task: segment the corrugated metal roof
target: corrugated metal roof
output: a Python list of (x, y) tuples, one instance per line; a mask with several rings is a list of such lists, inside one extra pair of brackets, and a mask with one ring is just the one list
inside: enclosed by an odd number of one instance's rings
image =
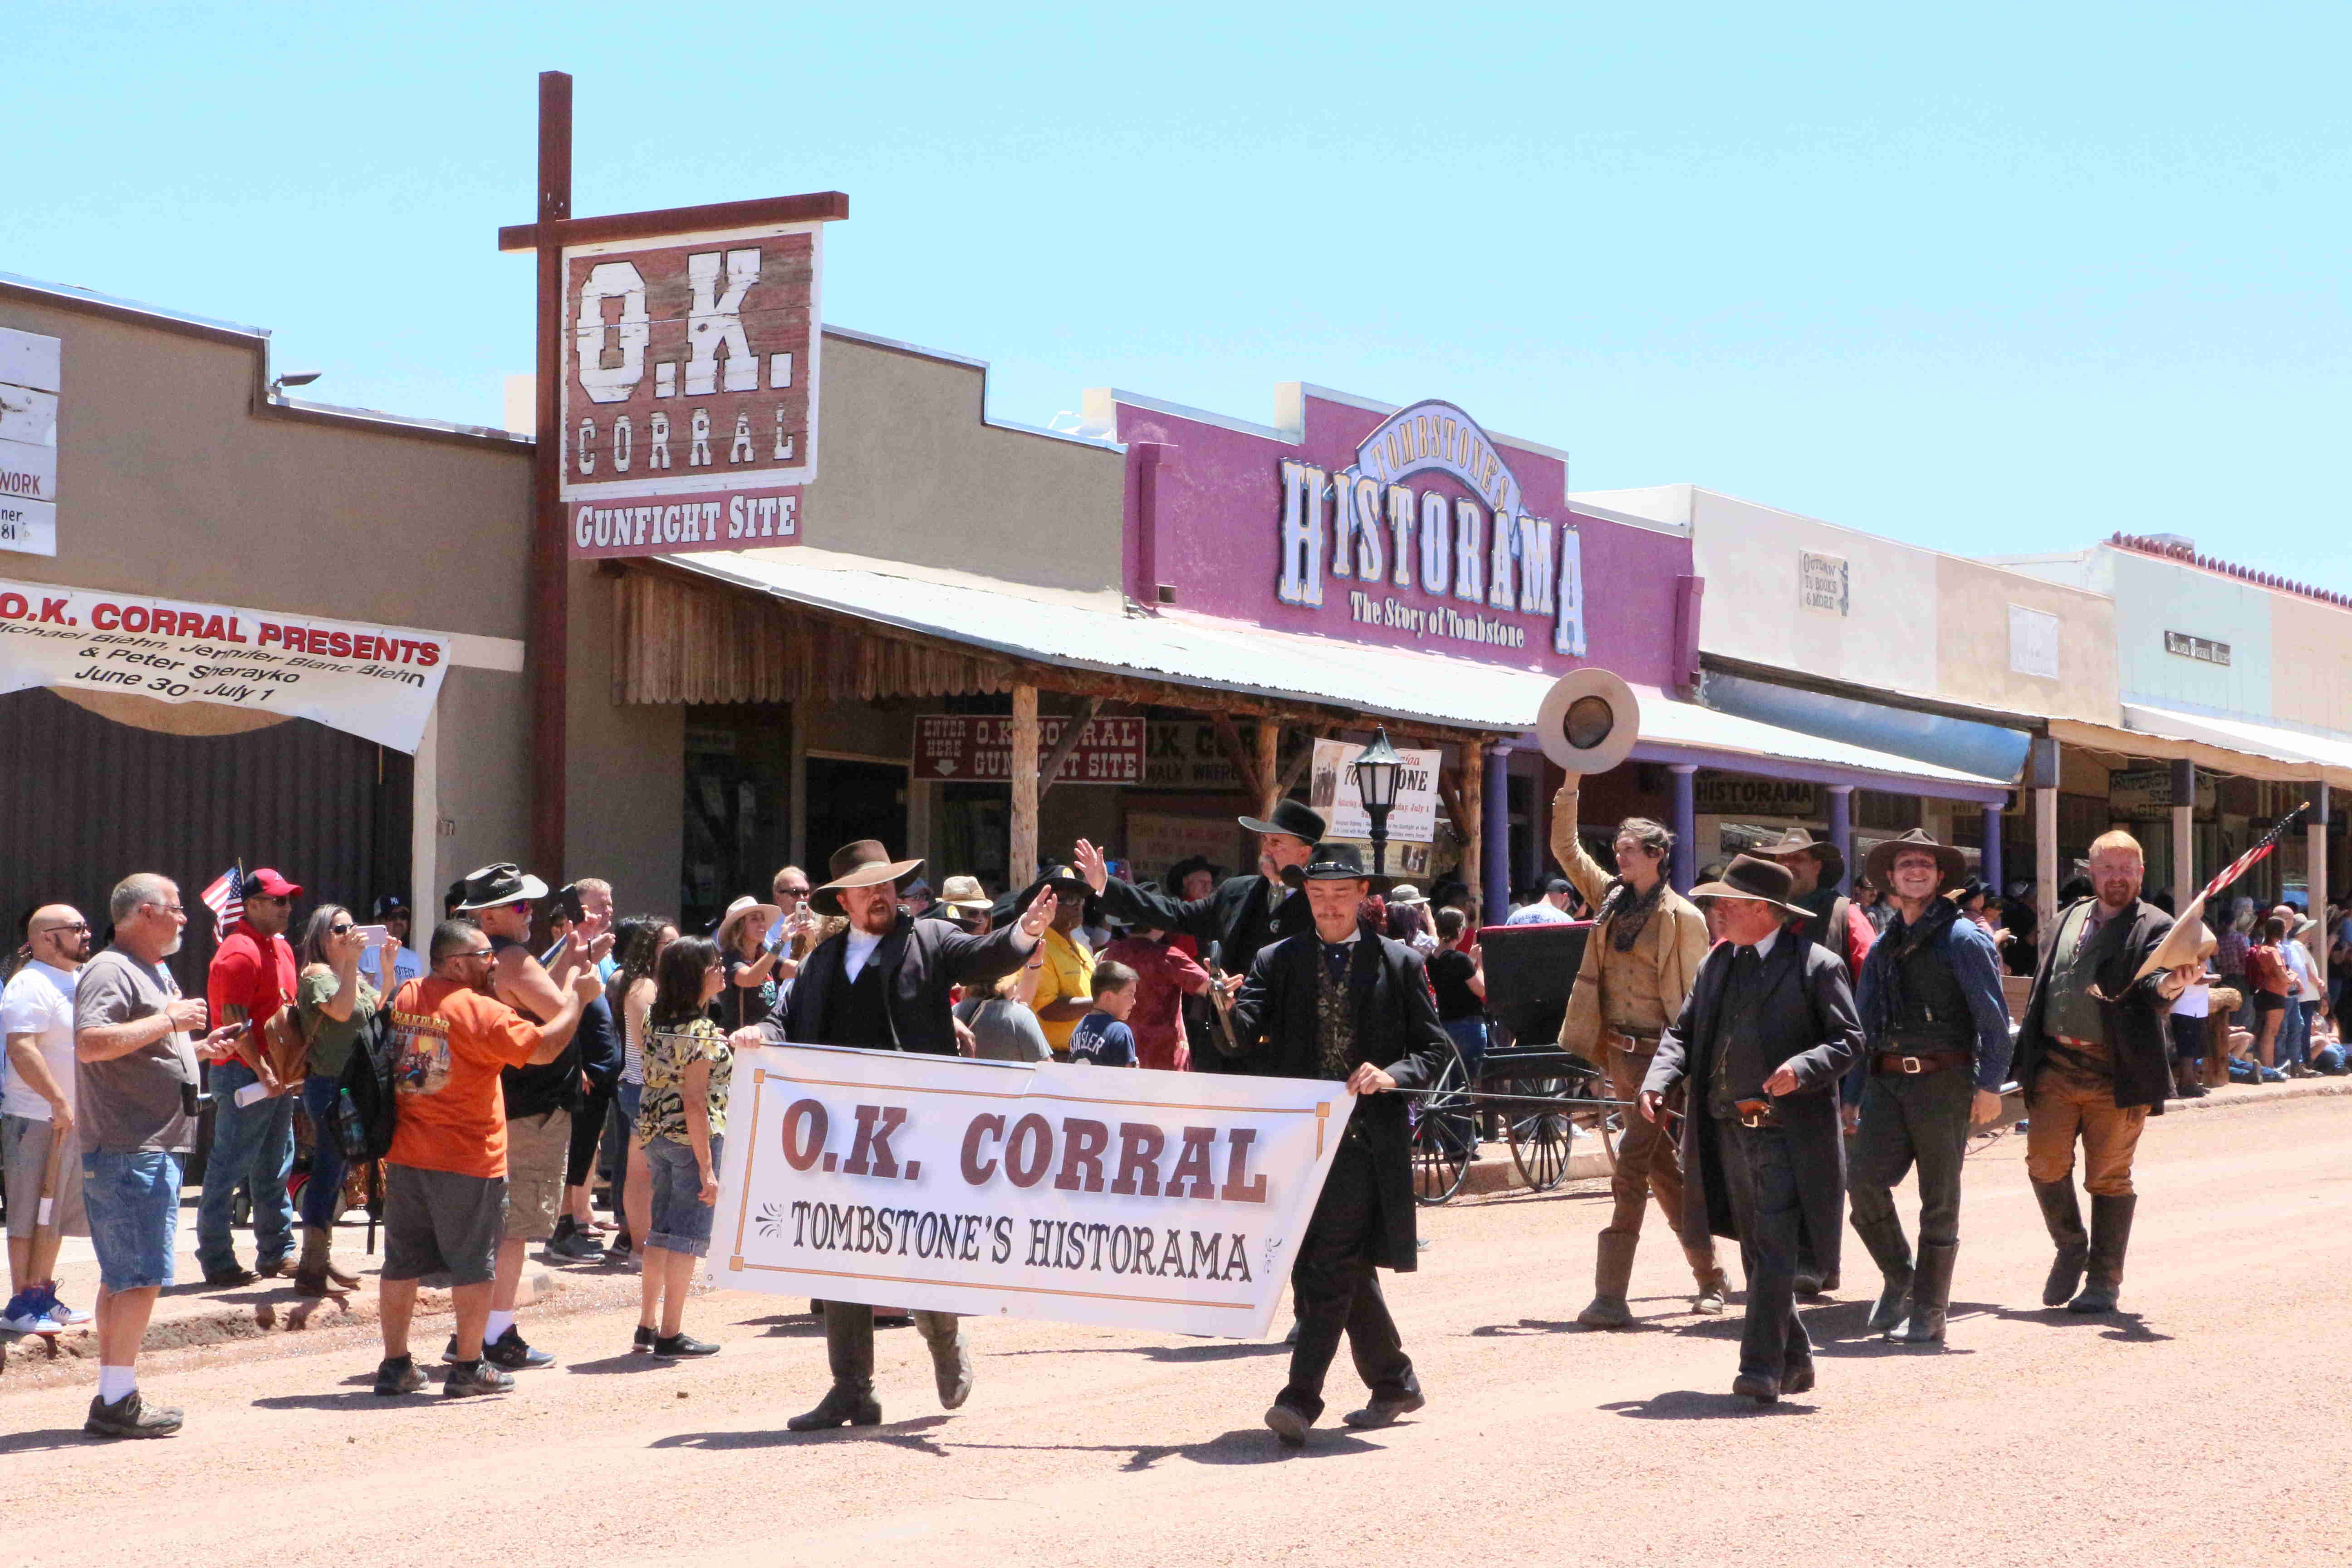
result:
[[(1333, 706), (1378, 717), (1507, 734), (1528, 733), (1554, 677), (1423, 652), (1353, 644), (1177, 611), (1115, 614), (1033, 596), (1021, 584), (944, 584), (867, 570), (802, 564), (785, 552), (665, 556), (675, 566), (810, 605), (1029, 660), (1270, 698)], [(1638, 688), (1643, 740), (1635, 757), (1737, 767), (1739, 759), (1811, 766), (1816, 773), (1869, 775), (1855, 781), (1982, 800), (2006, 790), (2008, 783), (1805, 734), (1675, 700), (1655, 688)]]

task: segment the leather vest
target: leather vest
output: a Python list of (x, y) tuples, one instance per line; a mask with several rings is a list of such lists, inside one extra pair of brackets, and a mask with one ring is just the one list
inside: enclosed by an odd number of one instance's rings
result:
[(1896, 961), (1896, 1004), (1890, 1023), (1889, 1048), (1914, 1047), (1935, 1049), (1969, 1048), (1974, 1037), (1974, 1026), (1967, 997), (1944, 952), (1944, 937), (1939, 933)]
[(854, 983), (845, 980), (829, 987), (821, 1022), (821, 1044), (889, 1048), (896, 1045), (887, 1012), (884, 976), (877, 954), (869, 956)]

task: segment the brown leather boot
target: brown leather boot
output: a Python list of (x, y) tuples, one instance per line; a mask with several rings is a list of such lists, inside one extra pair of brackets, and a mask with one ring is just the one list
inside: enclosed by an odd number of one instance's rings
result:
[(1596, 1271), (1596, 1297), (1578, 1316), (1577, 1322), (1590, 1328), (1612, 1329), (1629, 1327), (1633, 1321), (1626, 1297), (1638, 1237), (1605, 1231), (1600, 1236)]
[(2032, 1183), (2050, 1235), (2057, 1249), (2042, 1296), (2042, 1304), (2048, 1308), (2066, 1305), (2080, 1285), (2089, 1251), (2089, 1237), (2084, 1229), (2071, 1172), (2054, 1184)]

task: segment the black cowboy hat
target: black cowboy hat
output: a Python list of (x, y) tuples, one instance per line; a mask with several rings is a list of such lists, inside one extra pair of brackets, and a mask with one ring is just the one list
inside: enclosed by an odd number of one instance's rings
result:
[(1715, 898), (1755, 900), (1772, 904), (1795, 917), (1811, 918), (1811, 911), (1790, 901), (1793, 879), (1790, 869), (1777, 861), (1745, 854), (1735, 857), (1718, 879), (1694, 888), (1687, 896), (1694, 903)]
[(1214, 879), (1223, 880), (1222, 869), (1203, 855), (1196, 855), (1170, 866), (1160, 880), (1163, 889), (1172, 895), (1178, 894), (1184, 880), (1194, 871), (1207, 871)]
[(813, 890), (809, 900), (817, 912), (830, 917), (843, 914), (837, 895), (838, 889), (898, 882), (923, 864), (919, 858), (892, 861), (880, 841), (869, 839), (849, 843), (833, 852), (827, 868), (831, 880)]
[(1311, 845), (1320, 843), (1328, 830), (1325, 818), (1302, 802), (1286, 798), (1276, 803), (1268, 820), (1244, 816), (1236, 820), (1244, 829), (1255, 834), (1284, 834), (1297, 837)]
[(1302, 881), (1355, 879), (1370, 880), (1373, 875), (1364, 867), (1362, 852), (1358, 845), (1344, 840), (1315, 843), (1305, 865), (1297, 869)]
[(1864, 860), (1864, 875), (1873, 885), (1885, 891), (1892, 892), (1891, 878), (1895, 861), (1900, 853), (1916, 849), (1930, 853), (1937, 861), (1943, 890), (1960, 883), (1967, 874), (1967, 858), (1959, 848), (1939, 844), (1922, 829), (1912, 829), (1897, 838), (1879, 843), (1870, 850)]

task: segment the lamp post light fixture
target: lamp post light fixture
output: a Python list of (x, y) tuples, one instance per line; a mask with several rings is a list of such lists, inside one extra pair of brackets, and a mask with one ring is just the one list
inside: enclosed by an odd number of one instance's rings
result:
[(1361, 752), (1349, 768), (1352, 779), (1370, 822), (1375, 875), (1385, 875), (1385, 851), (1388, 819), (1395, 803), (1399, 781), (1404, 760), (1390, 742), (1383, 727), (1377, 729), (1374, 742)]
[(269, 394), (272, 400), (281, 402), (285, 400), (285, 390), (289, 387), (308, 385), (319, 380), (323, 373), (312, 372), (287, 374), (277, 376), (269, 384)]

